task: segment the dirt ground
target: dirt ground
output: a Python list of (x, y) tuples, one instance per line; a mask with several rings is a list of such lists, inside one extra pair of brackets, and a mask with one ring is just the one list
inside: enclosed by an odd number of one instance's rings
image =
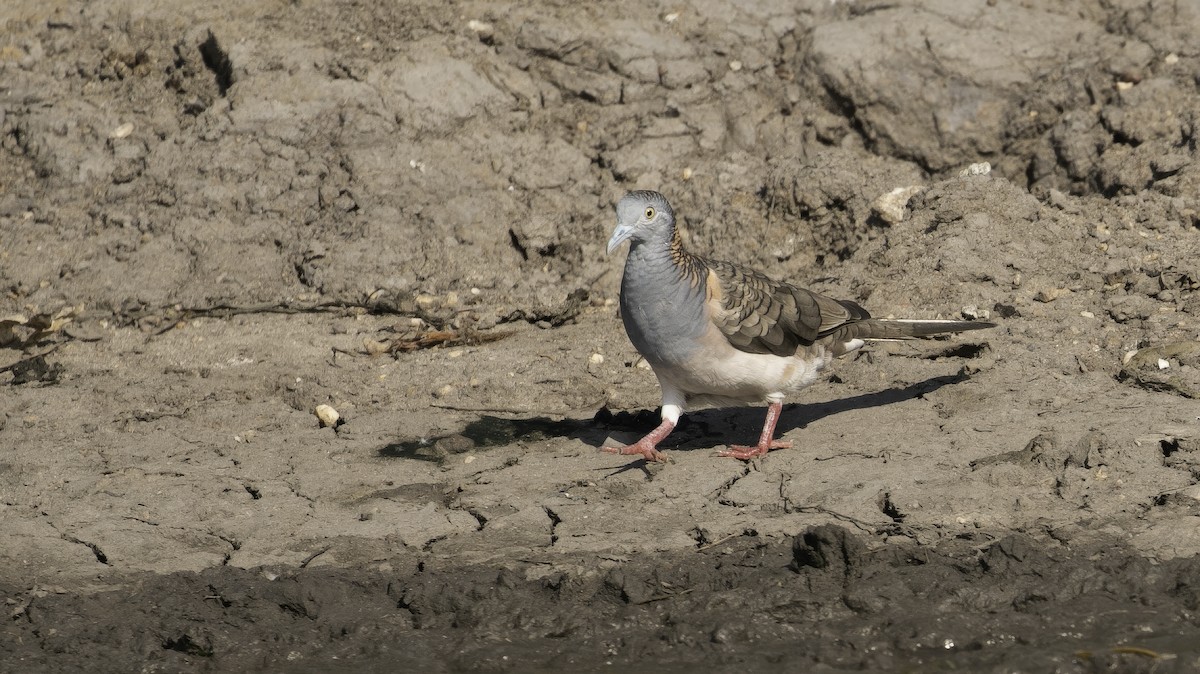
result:
[[(1200, 3), (1151, 0), (696, 1), (604, 3), (5, 0), (0, 14), (0, 248), (0, 671), (696, 671), (1190, 672), (1200, 670), (1200, 35)], [(622, 256), (604, 256), (616, 199), (631, 188), (657, 189), (672, 199), (691, 247), (902, 318), (990, 317), (998, 328), (938, 341), (879, 345), (845, 363), (786, 407), (779, 431), (796, 446), (746, 464), (713, 451), (758, 436), (763, 408), (696, 410), (666, 444), (674, 462), (660, 466), (596, 451), (655, 426), (658, 386), (624, 336), (616, 308)], [(317, 419), (318, 404), (341, 413), (332, 427)]]

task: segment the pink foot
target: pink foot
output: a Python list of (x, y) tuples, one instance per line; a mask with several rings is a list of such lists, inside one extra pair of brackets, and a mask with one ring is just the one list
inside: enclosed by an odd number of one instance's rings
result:
[(732, 446), (726, 450), (719, 451), (716, 456), (733, 458), (741, 460), (750, 460), (757, 457), (766, 455), (771, 449), (789, 449), (793, 446), (791, 441), (777, 440), (773, 440), (766, 445), (748, 446)]
[(621, 455), (641, 455), (649, 462), (658, 462), (665, 463), (670, 461), (669, 457), (664, 453), (656, 449), (657, 444), (665, 438), (676, 425), (673, 421), (664, 419), (658, 428), (652, 431), (636, 443), (621, 447), (600, 447), (601, 451)]
[(657, 462), (666, 463), (671, 461), (666, 453), (658, 450), (654, 447), (639, 442), (634, 444), (621, 447), (600, 447), (601, 451), (608, 453), (622, 455), (641, 455), (649, 462)]

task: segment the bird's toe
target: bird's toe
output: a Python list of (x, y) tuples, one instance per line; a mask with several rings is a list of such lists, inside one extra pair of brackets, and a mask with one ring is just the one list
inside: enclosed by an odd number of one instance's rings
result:
[(601, 451), (608, 453), (620, 455), (640, 455), (648, 462), (653, 462), (666, 463), (670, 462), (669, 456), (664, 452), (660, 451), (653, 447), (641, 446), (639, 442), (632, 445), (617, 447), (600, 447)]

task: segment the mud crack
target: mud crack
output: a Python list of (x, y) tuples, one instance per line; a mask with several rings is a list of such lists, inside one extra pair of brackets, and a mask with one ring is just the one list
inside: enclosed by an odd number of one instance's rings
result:
[(723, 505), (732, 506), (739, 506), (734, 502), (724, 498), (724, 496), (738, 481), (750, 474), (751, 468), (749, 464), (744, 465), (741, 473), (732, 477), (713, 491), (709, 497)]
[(110, 565), (107, 556), (99, 546), (98, 544), (88, 541), (83, 540), (65, 533), (60, 533), (60, 537), (67, 542), (86, 546), (90, 549), (98, 562), (107, 566)]
[(233, 553), (237, 552), (242, 547), (242, 543), (238, 540), (210, 530), (207, 534), (219, 539), (229, 545), (231, 549), (224, 553), (221, 566), (227, 566), (232, 558)]
[(548, 506), (543, 506), (543, 509), (551, 521), (550, 540), (552, 546), (556, 543), (559, 537), (556, 533), (557, 526), (563, 521), (559, 515)]

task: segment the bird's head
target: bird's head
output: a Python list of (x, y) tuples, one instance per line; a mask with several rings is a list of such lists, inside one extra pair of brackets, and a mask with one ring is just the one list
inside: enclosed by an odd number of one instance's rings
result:
[(675, 222), (672, 208), (665, 198), (656, 191), (634, 191), (626, 194), (616, 205), (617, 224), (607, 246), (607, 251), (610, 255), (620, 244), (627, 240), (637, 243), (656, 238), (670, 238)]

